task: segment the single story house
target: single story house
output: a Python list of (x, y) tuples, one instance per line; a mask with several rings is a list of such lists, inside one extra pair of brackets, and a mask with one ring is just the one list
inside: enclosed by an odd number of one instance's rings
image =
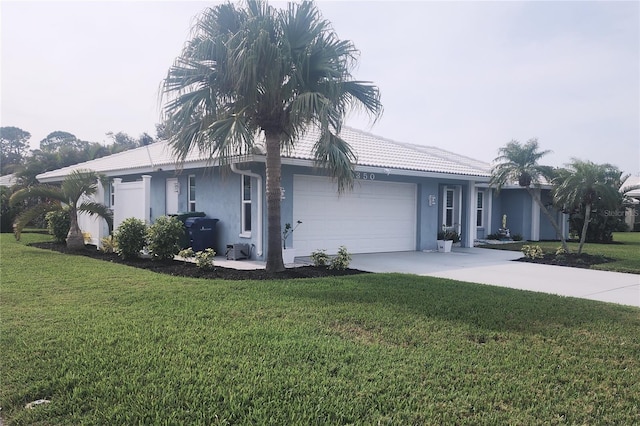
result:
[[(338, 195), (336, 183), (323, 170), (315, 167), (312, 152), (318, 133), (311, 130), (299, 140), (291, 152), (282, 153), (282, 224), (302, 222), (286, 244), (296, 249), (297, 256), (305, 256), (318, 249), (325, 249), (332, 255), (342, 244), (352, 253), (436, 250), (436, 233), (444, 227), (458, 231), (463, 246), (472, 247), (477, 238), (484, 238), (501, 227), (503, 215), (507, 214), (507, 225), (512, 234), (520, 234), (527, 240), (556, 239), (555, 232), (526, 191), (516, 186), (504, 188), (499, 195), (489, 186), (490, 164), (434, 147), (401, 143), (345, 126), (340, 136), (350, 144), (357, 157), (354, 190)], [(265, 154), (258, 148), (253, 154), (235, 158), (227, 168), (199, 152), (191, 152), (182, 165), (177, 165), (167, 142), (157, 143), (37, 175), (42, 183), (60, 183), (73, 169), (89, 169), (108, 176), (110, 184), (98, 192), (96, 199), (113, 208), (115, 228), (127, 217), (136, 217), (151, 223), (159, 216), (187, 212), (203, 211), (208, 217), (218, 219), (214, 249), (222, 254), (228, 244), (247, 243), (253, 248), (251, 258), (266, 259), (266, 239)], [(83, 217), (80, 227), (89, 234), (96, 245), (108, 231), (102, 222)], [(566, 226), (566, 219), (558, 212), (558, 221)], [(543, 199), (548, 191), (542, 188)]]

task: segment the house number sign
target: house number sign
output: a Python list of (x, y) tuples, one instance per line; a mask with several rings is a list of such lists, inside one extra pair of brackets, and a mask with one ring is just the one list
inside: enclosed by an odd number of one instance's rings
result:
[(369, 180), (375, 180), (375, 174), (373, 173), (359, 172), (355, 172), (355, 177), (356, 179)]

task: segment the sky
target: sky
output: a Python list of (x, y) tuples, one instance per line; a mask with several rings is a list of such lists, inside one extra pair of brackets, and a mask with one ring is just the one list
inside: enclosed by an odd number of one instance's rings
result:
[[(349, 115), (346, 125), (397, 141), (438, 147), (490, 163), (498, 154), (498, 149), (514, 139), (523, 142), (537, 137), (541, 149), (553, 151), (540, 162), (559, 167), (574, 158), (615, 165), (627, 173), (640, 173), (640, 1), (437, 2), (433, 1), (322, 1), (316, 2), (341, 39), (350, 39), (361, 52), (354, 78), (375, 83), (381, 90), (384, 115), (375, 123), (358, 113)], [(145, 132), (155, 136), (155, 124), (160, 122), (161, 105), (158, 87), (189, 36), (194, 17), (219, 2), (161, 1), (77, 2), (0, 1), (0, 126), (16, 126), (31, 133), (32, 149), (53, 130), (67, 131), (86, 141), (110, 143), (105, 133), (122, 131), (136, 137)], [(285, 3), (272, 2), (279, 8)]]

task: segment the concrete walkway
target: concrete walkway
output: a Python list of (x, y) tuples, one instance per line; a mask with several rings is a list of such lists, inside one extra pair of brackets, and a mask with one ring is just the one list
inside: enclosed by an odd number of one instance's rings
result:
[(450, 253), (424, 252), (412, 252), (361, 254), (352, 255), (351, 268), (372, 272), (397, 272), (453, 279), (457, 280), (554, 294), (640, 307), (640, 275), (518, 262), (512, 261), (523, 256), (520, 252), (475, 248), (456, 248)]

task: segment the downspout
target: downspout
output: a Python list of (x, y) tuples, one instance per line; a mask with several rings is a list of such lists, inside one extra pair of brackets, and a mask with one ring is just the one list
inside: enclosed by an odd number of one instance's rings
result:
[(256, 243), (257, 249), (256, 256), (260, 258), (263, 254), (263, 229), (262, 198), (263, 191), (262, 188), (262, 176), (247, 170), (238, 169), (235, 163), (231, 163), (230, 166), (231, 171), (237, 174), (242, 175), (247, 175), (257, 179), (257, 230)]

